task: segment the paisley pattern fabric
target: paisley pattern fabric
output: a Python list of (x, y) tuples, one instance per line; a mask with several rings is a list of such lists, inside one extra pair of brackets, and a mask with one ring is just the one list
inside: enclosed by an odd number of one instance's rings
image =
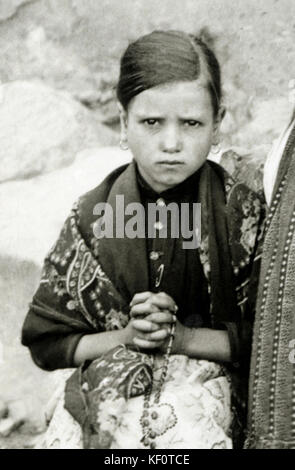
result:
[[(116, 194), (125, 195), (125, 203), (140, 201), (134, 163), (116, 170), (98, 187), (80, 198), (65, 223), (58, 240), (46, 258), (40, 286), (33, 300), (23, 328), (22, 343), (29, 347), (34, 361), (41, 367), (48, 370), (73, 367), (73, 355), (81, 335), (124, 328), (129, 322), (129, 303), (135, 293), (149, 290), (145, 239), (111, 238), (98, 239), (93, 235), (96, 219), (92, 209), (99, 202), (107, 202), (113, 206)], [(232, 406), (235, 417), (245, 415), (247, 379), (257, 279), (259, 266), (259, 253), (258, 248), (261, 236), (260, 227), (263, 216), (263, 207), (258, 196), (243, 184), (234, 182), (222, 167), (207, 161), (200, 171), (199, 198), (201, 202), (202, 236), (199, 252), (200, 258), (207, 281), (210, 298), (211, 324), (212, 328), (228, 330), (231, 347), (233, 364), (228, 366), (228, 376), (231, 380)], [(198, 361), (189, 358), (188, 363), (198, 373)], [(184, 410), (185, 416), (179, 415), (177, 419), (185, 421), (189, 414)], [(234, 432), (234, 437), (240, 434), (241, 424)], [(216, 363), (213, 367), (220, 372), (220, 367)], [(144, 400), (142, 396), (131, 400)], [(129, 219), (125, 214), (125, 226)], [(222, 378), (227, 385), (229, 380)], [(232, 423), (239, 423), (236, 418)]]
[(149, 355), (127, 349), (124, 345), (120, 345), (89, 364), (85, 364), (73, 374), (66, 384), (65, 407), (79, 423), (83, 431), (83, 440), (84, 448), (110, 448), (112, 443), (117, 424), (126, 407), (127, 400), (139, 395), (143, 395), (151, 384), (153, 379), (152, 374), (152, 361)]

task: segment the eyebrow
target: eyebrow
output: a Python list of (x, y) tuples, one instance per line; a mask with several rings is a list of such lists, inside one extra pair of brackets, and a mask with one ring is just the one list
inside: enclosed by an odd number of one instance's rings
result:
[[(148, 118), (151, 119), (151, 118), (156, 119), (165, 119), (165, 116), (161, 115), (159, 112), (155, 112), (149, 111), (151, 112), (141, 113), (135, 114), (135, 117), (140, 120), (143, 120)], [(178, 116), (176, 117), (180, 120), (200, 120), (206, 118), (200, 113), (195, 112), (197, 113), (190, 113), (186, 115), (184, 113), (182, 116)]]
[(138, 119), (146, 119), (148, 117), (153, 116), (154, 118), (158, 117), (159, 119), (162, 118), (163, 120), (164, 116), (160, 116), (162, 115), (158, 112), (146, 111), (148, 112), (142, 113), (136, 113), (135, 116)]

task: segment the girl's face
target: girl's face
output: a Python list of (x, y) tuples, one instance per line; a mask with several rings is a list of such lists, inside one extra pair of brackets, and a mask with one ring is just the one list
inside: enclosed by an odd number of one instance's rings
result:
[(197, 80), (190, 82), (180, 82), (163, 85), (146, 90), (132, 99), (126, 112), (121, 108), (121, 122), (123, 138), (127, 138), (129, 146), (142, 176), (156, 192), (160, 192), (173, 187), (185, 180), (203, 165), (206, 160), (212, 144), (216, 138), (219, 128), (219, 120), (214, 118), (210, 94), (202, 80)]

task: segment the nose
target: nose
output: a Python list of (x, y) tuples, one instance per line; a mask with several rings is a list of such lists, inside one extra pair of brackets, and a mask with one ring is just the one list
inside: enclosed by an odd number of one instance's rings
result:
[(161, 151), (168, 153), (177, 153), (181, 151), (182, 149), (182, 142), (181, 138), (180, 131), (177, 126), (173, 125), (167, 125), (163, 130), (161, 134), (161, 139), (160, 143)]

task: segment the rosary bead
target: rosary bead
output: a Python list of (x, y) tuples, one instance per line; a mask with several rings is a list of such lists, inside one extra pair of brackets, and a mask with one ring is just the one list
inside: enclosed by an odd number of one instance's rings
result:
[(145, 446), (149, 446), (149, 439), (147, 438), (145, 438), (143, 442), (143, 443)]
[[(171, 424), (160, 434), (158, 434), (154, 431), (150, 430), (150, 422), (148, 418), (150, 412), (150, 416), (154, 421), (159, 417), (158, 412), (149, 410), (155, 405), (159, 405), (161, 392), (165, 382), (168, 370), (169, 364), (169, 357), (171, 353), (172, 345), (174, 337), (175, 329), (175, 322), (171, 329), (171, 333), (166, 353), (164, 357), (164, 363), (162, 367), (162, 371), (158, 386), (155, 392), (154, 403), (151, 403), (151, 397), (153, 389), (153, 383), (145, 393), (143, 408), (144, 407), (142, 415), (140, 421), (141, 427), (142, 425), (143, 436), (141, 441), (145, 447), (149, 446), (152, 450), (156, 448), (156, 443), (150, 439), (155, 439), (157, 435), (162, 435), (169, 429), (175, 425), (175, 423), (171, 425)], [(177, 421), (172, 405), (168, 405), (171, 409), (177, 423)]]

